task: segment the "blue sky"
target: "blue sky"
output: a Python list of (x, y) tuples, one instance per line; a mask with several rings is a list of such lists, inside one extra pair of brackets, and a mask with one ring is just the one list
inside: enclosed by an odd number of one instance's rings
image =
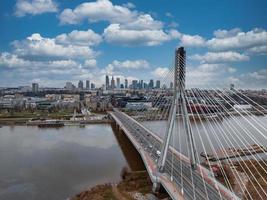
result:
[(165, 81), (170, 67), (173, 63), (173, 57), (175, 46), (185, 46), (187, 53), (187, 87), (225, 87), (231, 83), (235, 83), (238, 88), (267, 88), (267, 0), (225, 0), (221, 1), (209, 0), (198, 1), (194, 0), (148, 0), (144, 1), (100, 0), (95, 1), (69, 0), (2, 0), (0, 6), (0, 86), (6, 86), (29, 85), (33, 82), (39, 82), (41, 86), (54, 86), (63, 87), (66, 81), (71, 81), (76, 84), (79, 80), (89, 79), (99, 86), (104, 83), (104, 76), (107, 74), (130, 79), (158, 79)]

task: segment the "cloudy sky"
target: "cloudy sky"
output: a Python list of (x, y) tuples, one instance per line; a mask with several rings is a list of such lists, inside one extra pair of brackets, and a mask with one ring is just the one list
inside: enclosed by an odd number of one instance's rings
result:
[(152, 78), (165, 80), (165, 75), (173, 64), (174, 50), (177, 46), (184, 46), (187, 51), (187, 87), (220, 87), (235, 83), (238, 88), (267, 88), (267, 0), (261, 0), (203, 0), (199, 1), (191, 0), (131, 0), (98, 0), (94, 1), (74, 0), (0, 0), (0, 87), (7, 86), (29, 85), (33, 82), (38, 82), (42, 86), (64, 87), (66, 81), (71, 81), (76, 84), (80, 80), (90, 79), (99, 86), (104, 83), (104, 76), (108, 74), (123, 78), (148, 80)]

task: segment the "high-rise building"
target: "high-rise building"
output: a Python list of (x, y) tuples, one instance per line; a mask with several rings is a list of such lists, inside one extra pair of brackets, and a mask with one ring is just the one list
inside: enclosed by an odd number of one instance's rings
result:
[(170, 89), (173, 89), (173, 82), (170, 82)]
[(149, 88), (152, 89), (154, 88), (154, 80), (152, 78), (149, 83)]
[(115, 87), (115, 81), (113, 76), (112, 75), (111, 84), (111, 89), (113, 90)]
[(123, 89), (124, 89), (124, 85), (122, 84), (120, 84), (120, 88)]
[(135, 91), (138, 87), (138, 81), (136, 80), (132, 80), (132, 89), (135, 89)]
[(234, 90), (234, 86), (235, 88), (234, 84), (230, 84), (230, 90)]
[(144, 87), (143, 80), (140, 80), (140, 86), (139, 84), (140, 87), (138, 88), (143, 89)]
[(38, 83), (32, 83), (32, 92), (34, 93), (38, 93), (39, 89), (39, 87)]
[(128, 81), (129, 80), (125, 79), (125, 87), (127, 90), (128, 86)]
[(118, 76), (116, 79), (116, 84), (117, 82), (116, 88), (119, 89), (120, 87), (120, 78)]
[(95, 89), (95, 84), (93, 83), (91, 83), (91, 89)]
[(82, 90), (83, 88), (83, 81), (81, 79), (78, 83), (78, 88)]
[(89, 90), (90, 88), (90, 81), (88, 80), (86, 80), (86, 89)]
[(105, 86), (107, 91), (109, 88), (109, 77), (110, 76), (106, 75)]
[(160, 87), (160, 80), (157, 80), (156, 83), (156, 88), (159, 89)]
[(75, 87), (72, 82), (66, 82), (65, 88), (70, 91), (73, 90), (74, 90)]
[(148, 89), (148, 84), (146, 83), (144, 83), (144, 89)]

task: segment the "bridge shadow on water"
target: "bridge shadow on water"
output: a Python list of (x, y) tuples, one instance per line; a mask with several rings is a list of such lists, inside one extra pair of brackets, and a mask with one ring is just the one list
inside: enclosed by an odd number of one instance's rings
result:
[(126, 160), (131, 171), (141, 171), (146, 170), (145, 166), (141, 157), (139, 153), (135, 148), (134, 146), (125, 134), (121, 129), (117, 127), (115, 123), (112, 123), (111, 126), (116, 139), (119, 145)]

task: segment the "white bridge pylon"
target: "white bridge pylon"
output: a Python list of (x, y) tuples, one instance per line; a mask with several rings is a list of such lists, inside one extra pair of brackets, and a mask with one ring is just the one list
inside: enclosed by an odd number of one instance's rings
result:
[(177, 113), (181, 112), (183, 125), (185, 129), (188, 144), (189, 148), (189, 153), (192, 170), (196, 169), (196, 152), (194, 140), (192, 133), (187, 107), (187, 104), (185, 95), (185, 83), (186, 61), (186, 52), (183, 47), (175, 49), (175, 61), (174, 84), (174, 90), (173, 99), (168, 119), (168, 123), (162, 146), (160, 157), (158, 161), (158, 171), (163, 174), (166, 161), (171, 138)]

